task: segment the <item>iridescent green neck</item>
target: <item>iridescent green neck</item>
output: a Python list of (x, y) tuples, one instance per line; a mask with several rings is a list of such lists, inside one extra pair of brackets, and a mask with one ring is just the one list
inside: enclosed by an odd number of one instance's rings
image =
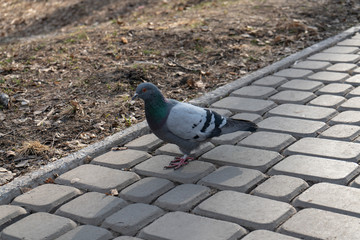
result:
[(162, 95), (157, 95), (150, 99), (146, 101), (145, 102), (145, 111), (147, 120), (150, 127), (155, 129), (161, 127), (162, 125), (166, 120), (166, 119), (168, 112), (166, 101)]

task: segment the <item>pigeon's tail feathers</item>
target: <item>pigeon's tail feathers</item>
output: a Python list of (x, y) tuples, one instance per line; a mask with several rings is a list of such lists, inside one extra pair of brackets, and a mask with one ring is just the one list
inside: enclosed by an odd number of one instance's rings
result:
[(225, 119), (227, 120), (226, 124), (222, 127), (221, 132), (221, 134), (225, 134), (234, 132), (239, 131), (246, 131), (255, 132), (257, 129), (258, 128), (256, 124), (252, 122), (245, 120), (237, 120), (229, 118)]

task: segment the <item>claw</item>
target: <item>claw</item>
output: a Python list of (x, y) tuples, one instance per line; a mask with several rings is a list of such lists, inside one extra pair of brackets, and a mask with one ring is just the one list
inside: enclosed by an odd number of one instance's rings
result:
[(174, 168), (172, 169), (176, 170), (182, 167), (183, 166), (187, 165), (190, 161), (194, 160), (194, 158), (192, 157), (187, 157), (186, 155), (182, 157), (174, 157), (176, 158), (172, 161), (171, 161), (169, 165), (164, 167), (165, 169)]

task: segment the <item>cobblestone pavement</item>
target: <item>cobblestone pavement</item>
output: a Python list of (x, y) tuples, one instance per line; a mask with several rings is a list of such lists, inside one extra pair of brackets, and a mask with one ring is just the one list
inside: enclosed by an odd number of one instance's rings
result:
[(0, 223), (1, 239), (102, 239), (133, 240), (138, 239), (221, 240), (242, 239), (246, 240), (324, 239), (360, 239), (360, 170), (359, 165), (360, 153), (360, 33), (349, 38), (271, 75), (262, 78), (234, 91), (227, 97), (213, 103), (210, 107), (225, 115), (248, 119), (257, 123), (260, 128), (256, 133), (238, 132), (214, 138), (195, 153), (196, 160), (179, 170), (163, 169), (175, 155), (181, 154), (176, 146), (164, 143), (151, 134), (142, 136), (126, 144), (127, 150), (109, 151), (95, 158), (88, 164), (81, 165), (57, 177), (54, 184), (43, 184), (17, 197), (9, 204), (0, 205)]

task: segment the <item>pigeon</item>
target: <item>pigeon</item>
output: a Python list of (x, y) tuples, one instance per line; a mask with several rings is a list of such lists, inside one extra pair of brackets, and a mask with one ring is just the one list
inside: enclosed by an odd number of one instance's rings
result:
[(171, 99), (165, 98), (159, 89), (153, 83), (145, 82), (138, 85), (132, 100), (139, 98), (143, 99), (145, 103), (145, 112), (147, 123), (154, 134), (163, 141), (177, 145), (184, 155), (181, 157), (176, 157), (166, 168), (171, 168), (178, 169), (195, 159), (189, 156), (191, 152), (197, 148), (203, 143), (214, 137), (238, 131), (248, 131), (253, 132), (257, 130), (257, 125), (249, 121), (243, 120), (236, 120), (222, 116), (214, 111)]

